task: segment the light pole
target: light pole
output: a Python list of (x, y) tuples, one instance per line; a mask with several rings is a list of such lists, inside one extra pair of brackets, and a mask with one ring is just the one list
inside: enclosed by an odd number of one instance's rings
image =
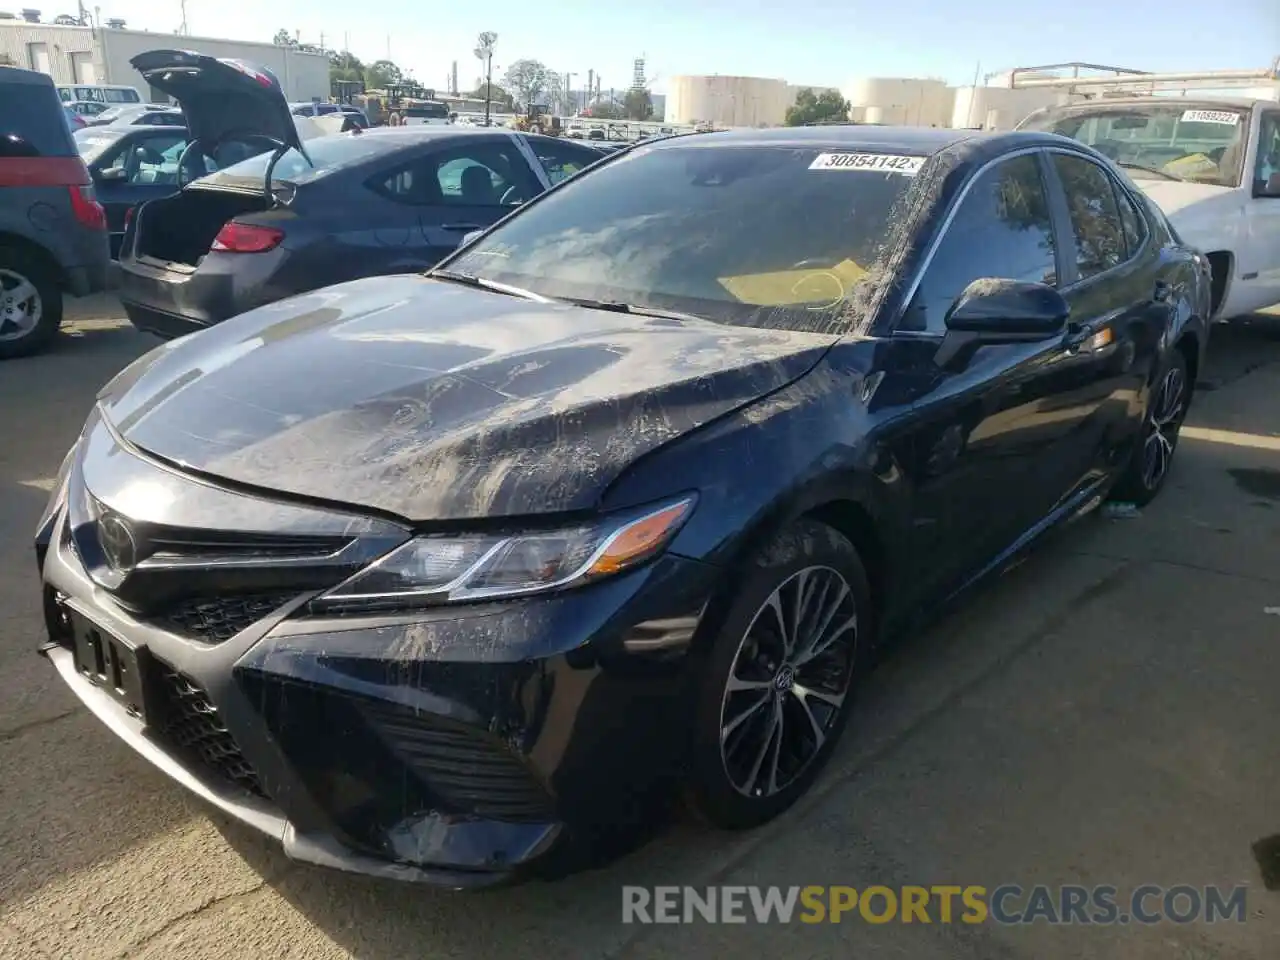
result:
[(476, 57), (486, 63), (485, 87), (485, 127), (490, 127), (491, 109), (491, 96), (492, 62), (494, 48), (498, 34), (490, 31), (486, 31), (479, 34), (477, 45), (474, 51)]

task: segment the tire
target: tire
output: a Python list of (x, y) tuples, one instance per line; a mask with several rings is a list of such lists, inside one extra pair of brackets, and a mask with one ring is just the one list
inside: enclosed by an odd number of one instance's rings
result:
[[(1181, 351), (1175, 348), (1170, 353), (1168, 363), (1153, 386), (1141, 429), (1124, 469), (1109, 496), (1112, 500), (1130, 502), (1140, 507), (1152, 502), (1163, 487), (1175, 454), (1180, 430), (1195, 387), (1189, 382), (1187, 362)], [(1153, 456), (1160, 466), (1153, 473), (1152, 464)]]
[[(46, 349), (57, 335), (61, 322), (63, 306), (62, 293), (53, 270), (39, 257), (21, 248), (0, 246), (0, 360), (30, 355)], [(30, 295), (24, 297), (24, 291), (31, 291)]]
[[(875, 635), (868, 575), (853, 544), (837, 530), (815, 521), (801, 520), (785, 529), (751, 559), (716, 629), (695, 687), (691, 756), (686, 796), (695, 816), (722, 829), (747, 829), (774, 819), (803, 796), (826, 764), (846, 722), (853, 699), (853, 691)], [(809, 604), (790, 654), (784, 654), (775, 609), (792, 610), (791, 602), (808, 590)], [(826, 649), (806, 661), (805, 650), (815, 645)], [(729, 691), (730, 678), (751, 687)], [(774, 733), (778, 717), (782, 717), (781, 738)], [(816, 629), (829, 614), (826, 631)], [(731, 730), (722, 743), (722, 730)]]

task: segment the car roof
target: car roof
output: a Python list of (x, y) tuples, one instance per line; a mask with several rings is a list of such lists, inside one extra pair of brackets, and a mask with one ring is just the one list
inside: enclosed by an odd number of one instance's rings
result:
[(54, 87), (52, 76), (35, 71), (17, 67), (0, 65), (0, 83), (13, 84), (22, 84)]
[(636, 146), (643, 145), (662, 150), (677, 150), (712, 144), (814, 148), (838, 151), (857, 151), (927, 157), (954, 149), (963, 155), (985, 154), (993, 156), (1008, 150), (1027, 146), (1071, 143), (1078, 148), (1078, 144), (1053, 134), (1032, 131), (992, 132), (944, 128), (847, 124), (824, 125), (679, 134), (639, 141)]

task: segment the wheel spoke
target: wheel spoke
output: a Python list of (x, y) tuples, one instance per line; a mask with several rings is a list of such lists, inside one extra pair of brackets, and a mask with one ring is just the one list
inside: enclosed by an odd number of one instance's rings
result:
[(856, 630), (857, 622), (857, 617), (854, 613), (844, 621), (835, 629), (828, 632), (824, 635), (815, 633), (814, 638), (803, 653), (795, 659), (797, 666), (802, 666), (819, 657), (833, 646), (835, 642), (847, 633)]
[(730, 693), (757, 690), (761, 690), (772, 686), (772, 680), (750, 680), (735, 676), (730, 676), (726, 689)]
[(791, 692), (808, 707), (808, 700), (812, 699), (826, 704), (834, 709), (838, 709), (843, 703), (846, 695), (842, 693), (836, 694), (813, 687), (796, 683), (792, 688)]
[[(751, 794), (756, 794), (756, 786), (763, 766), (774, 744), (775, 740), (780, 739), (781, 715), (778, 701), (774, 700), (773, 705), (767, 728), (744, 786), (744, 792)], [(771, 775), (776, 779), (776, 761)]]
[(38, 294), (36, 287), (29, 281), (25, 279), (19, 279), (17, 285), (10, 290), (6, 291), (6, 296), (13, 298), (16, 303), (22, 304), (34, 297)]
[(731, 734), (750, 718), (756, 715), (758, 710), (771, 700), (768, 691), (763, 690), (758, 692), (755, 700), (732, 720), (723, 727), (721, 734), (721, 740), (722, 744), (726, 742)]
[(820, 723), (814, 714), (808, 699), (810, 691), (806, 688), (793, 686), (790, 693), (810, 723), (815, 742), (815, 751), (821, 748), (825, 742), (826, 733), (824, 724)]

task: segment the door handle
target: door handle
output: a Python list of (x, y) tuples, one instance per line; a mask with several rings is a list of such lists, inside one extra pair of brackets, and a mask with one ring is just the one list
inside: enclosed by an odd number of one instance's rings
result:
[(1170, 297), (1172, 292), (1172, 288), (1170, 284), (1164, 281), (1157, 281), (1155, 284), (1152, 298), (1154, 302), (1161, 303), (1166, 302)]
[(441, 228), (448, 231), (465, 232), (482, 229), (482, 225), (475, 223), (451, 223), (447, 224), (440, 224)]

